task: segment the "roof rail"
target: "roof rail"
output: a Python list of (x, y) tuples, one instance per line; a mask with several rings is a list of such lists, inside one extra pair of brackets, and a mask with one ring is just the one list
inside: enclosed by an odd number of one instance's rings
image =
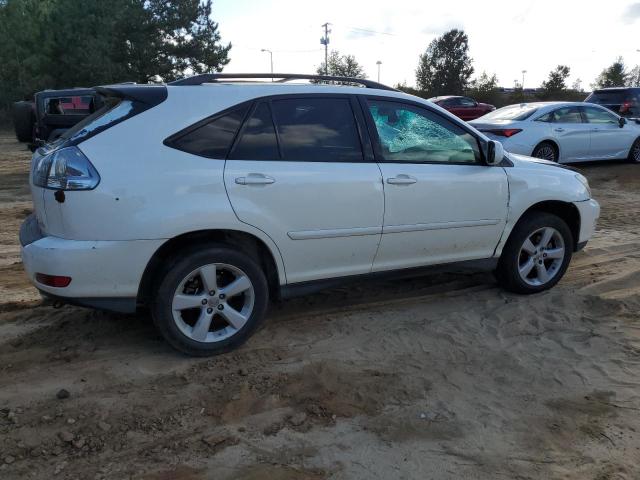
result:
[(302, 79), (305, 80), (330, 81), (359, 84), (367, 88), (396, 91), (394, 88), (370, 80), (358, 78), (337, 76), (325, 75), (292, 74), (272, 73), (241, 73), (237, 74), (225, 73), (212, 73), (208, 74), (201, 74), (176, 80), (167, 84), (174, 86), (183, 86), (200, 85), (204, 83), (214, 83), (220, 80), (247, 79), (278, 79), (277, 82), (283, 82)]

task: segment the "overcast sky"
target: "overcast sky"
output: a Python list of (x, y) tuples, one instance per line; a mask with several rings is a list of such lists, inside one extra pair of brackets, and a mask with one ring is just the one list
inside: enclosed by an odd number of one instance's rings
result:
[(324, 59), (324, 51), (320, 41), (323, 23), (331, 22), (330, 48), (356, 57), (370, 79), (377, 79), (376, 61), (381, 60), (381, 82), (391, 85), (404, 81), (415, 86), (415, 71), (419, 54), (423, 52), (431, 40), (451, 28), (463, 28), (469, 37), (470, 51), (477, 74), (483, 71), (497, 74), (501, 86), (513, 86), (514, 80), (522, 81), (522, 70), (526, 70), (525, 87), (538, 87), (556, 65), (565, 64), (571, 67), (570, 84), (578, 78), (582, 80), (583, 88), (587, 89), (601, 70), (621, 55), (630, 67), (640, 63), (640, 2), (632, 0), (611, 0), (604, 2), (569, 0), (397, 0), (393, 1), (305, 0), (214, 0), (213, 17), (219, 24), (223, 42), (232, 42), (231, 61), (225, 72), (269, 72), (269, 54), (259, 51), (263, 48), (272, 49), (275, 72), (296, 73), (312, 73)]

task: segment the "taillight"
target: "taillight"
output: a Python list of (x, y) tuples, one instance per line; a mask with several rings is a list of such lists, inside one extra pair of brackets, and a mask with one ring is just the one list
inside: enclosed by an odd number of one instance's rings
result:
[(67, 276), (50, 275), (41, 273), (36, 273), (35, 278), (37, 282), (47, 286), (59, 288), (63, 288), (68, 286), (71, 282), (72, 278)]
[(484, 130), (485, 132), (493, 134), (497, 136), (510, 137), (522, 131), (522, 129), (494, 129), (490, 130)]
[(86, 157), (77, 147), (73, 146), (59, 149), (50, 154), (39, 158), (36, 162), (33, 169), (33, 185), (41, 187), (59, 190), (90, 190), (95, 188), (98, 184), (100, 180), (100, 176), (89, 160)]
[(633, 105), (633, 103), (629, 101), (624, 101), (626, 102), (623, 102), (619, 110), (620, 113), (625, 113), (629, 111)]

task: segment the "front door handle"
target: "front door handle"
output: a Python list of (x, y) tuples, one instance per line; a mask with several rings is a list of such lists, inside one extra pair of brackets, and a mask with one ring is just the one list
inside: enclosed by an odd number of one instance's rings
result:
[(400, 174), (395, 177), (387, 178), (387, 182), (388, 184), (397, 185), (408, 185), (413, 184), (417, 182), (416, 178), (406, 174)]
[(275, 183), (275, 178), (263, 174), (257, 173), (251, 173), (244, 177), (239, 177), (235, 178), (235, 183), (241, 185), (264, 185), (271, 184)]

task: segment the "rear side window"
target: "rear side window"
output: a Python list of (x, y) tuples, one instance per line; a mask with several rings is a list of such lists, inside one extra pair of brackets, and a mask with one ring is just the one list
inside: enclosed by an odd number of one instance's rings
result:
[(564, 107), (554, 111), (554, 119), (555, 123), (582, 123), (582, 117), (579, 108), (575, 107)]
[(248, 110), (248, 105), (244, 105), (221, 116), (219, 116), (174, 139), (170, 139), (166, 142), (172, 147), (190, 153), (208, 158), (225, 159), (237, 132)]
[(272, 101), (272, 107), (275, 121), (283, 160), (287, 161), (357, 162), (363, 160), (363, 155), (354, 115), (349, 100), (345, 98), (293, 98)]
[(548, 123), (553, 122), (553, 112), (551, 112), (541, 116), (534, 121), (542, 122), (546, 122)]
[(243, 160), (276, 160), (280, 159), (275, 131), (270, 110), (268, 103), (260, 103), (246, 122), (243, 129), (239, 140), (230, 155), (230, 159)]

